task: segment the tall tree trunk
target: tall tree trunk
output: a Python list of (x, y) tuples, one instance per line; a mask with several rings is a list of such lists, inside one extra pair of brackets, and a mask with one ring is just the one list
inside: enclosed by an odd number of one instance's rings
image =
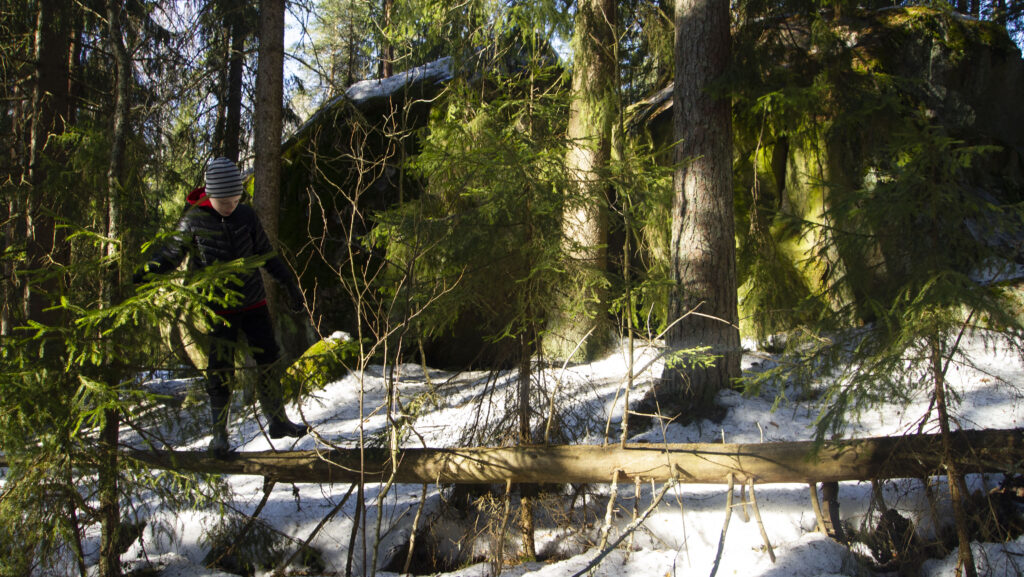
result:
[[(392, 21), (392, 16), (394, 0), (382, 0), (383, 29), (385, 34), (382, 40), (381, 47), (380, 67), (379, 74), (381, 78), (387, 78), (391, 77), (393, 73), (394, 51), (394, 47), (388, 37)], [(350, 64), (350, 71), (352, 67)]]
[[(8, 168), (0, 177), (11, 182), (25, 181), (28, 177), (29, 146), (32, 123), (32, 83), (26, 80), (36, 72), (31, 64), (33, 47), (29, 46), (12, 52), (2, 60), (7, 67), (6, 100), (3, 111), (9, 120), (10, 137), (6, 141), (5, 155)], [(0, 335), (0, 339), (9, 336), (15, 326), (24, 326), (24, 298), (23, 281), (17, 278), (16, 271), (19, 265), (10, 259), (0, 259)], [(14, 189), (4, 197), (4, 205), (0, 214), (0, 248), (6, 255), (12, 247), (21, 247), (26, 238), (25, 229), (26, 219), (20, 216), (26, 199), (20, 191)], [(8, 26), (10, 37), (30, 36), (33, 28), (29, 20), (19, 18)], [(34, 8), (25, 7), (21, 10), (34, 14)]]
[[(48, 154), (56, 154), (57, 146), (48, 147), (51, 135), (63, 133), (69, 109), (69, 15), (70, 9), (65, 2), (47, 1), (38, 4), (35, 40), (35, 78), (32, 101), (33, 105), (29, 150), (29, 167), (28, 174), (31, 190), (24, 207), (27, 268), (41, 271), (50, 261), (63, 262), (66, 250), (63, 233), (56, 226), (55, 214), (60, 215), (60, 196), (47, 182), (47, 169), (44, 157)], [(24, 312), (28, 318), (51, 325), (59, 324), (58, 313), (48, 310), (49, 300), (59, 294), (59, 280), (52, 278), (33, 288), (29, 282), (24, 285)]]
[[(520, 352), (518, 378), (519, 414), (520, 433), (519, 438), (520, 445), (529, 446), (533, 444), (531, 424), (531, 416), (530, 393), (533, 379), (532, 362), (536, 346), (536, 332), (532, 327), (523, 331), (520, 337)], [(521, 528), (523, 556), (529, 559), (536, 559), (537, 554), (535, 536), (535, 503), (537, 492), (535, 487), (521, 486), (520, 491), (521, 496), (520, 505)], [(533, 319), (528, 310), (527, 319)], [(499, 564), (504, 560), (498, 558)]]
[(100, 440), (100, 459), (98, 487), (100, 504), (99, 509), (101, 528), (101, 542), (99, 564), (99, 573), (101, 577), (117, 577), (121, 575), (119, 543), (120, 539), (119, 490), (119, 474), (117, 446), (120, 426), (120, 413), (115, 409), (106, 409)]
[[(254, 138), (255, 152), (254, 181), (254, 205), (273, 247), (278, 249), (280, 203), (283, 88), (284, 25), (285, 0), (260, 0), (259, 48), (256, 84)], [(301, 332), (281, 330), (282, 315), (276, 315), (275, 322), (278, 327), (278, 335), (287, 356), (298, 356), (305, 348), (305, 334)], [(280, 302), (276, 283), (268, 282), (267, 287), (268, 298), (272, 303)]]
[(671, 265), (675, 287), (670, 297), (669, 322), (676, 322), (666, 335), (667, 346), (675, 351), (707, 346), (717, 358), (713, 366), (706, 368), (667, 367), (663, 380), (670, 394), (685, 407), (709, 406), (718, 390), (740, 375), (740, 347), (738, 325), (737, 285), (733, 214), (731, 113), (729, 99), (712, 93), (712, 83), (721, 77), (729, 62), (729, 3), (718, 0), (677, 0), (675, 16), (675, 44), (676, 64), (673, 115), (677, 167), (673, 181)]
[(946, 472), (958, 542), (957, 575), (968, 577), (977, 577), (977, 570), (971, 547), (971, 532), (968, 513), (965, 509), (965, 500), (968, 496), (965, 479), (954, 457), (951, 426), (946, 395), (944, 357), (944, 343), (937, 337), (930, 337), (930, 352), (931, 370), (934, 388), (934, 397), (939, 421), (942, 446), (942, 461)]
[(608, 307), (606, 289), (608, 218), (608, 184), (602, 173), (609, 164), (611, 127), (616, 113), (615, 67), (612, 48), (615, 42), (616, 4), (615, 0), (578, 0), (574, 37), (574, 66), (568, 130), (569, 147), (565, 163), (570, 183), (562, 226), (566, 244), (565, 250), (578, 272), (566, 294), (557, 303), (544, 347), (547, 353), (556, 358), (590, 359), (606, 350), (613, 336), (611, 324), (607, 317)]
[[(116, 239), (122, 237), (123, 227), (122, 190), (128, 128), (128, 104), (131, 73), (131, 65), (125, 44), (121, 22), (122, 14), (122, 3), (118, 0), (107, 0), (108, 40), (115, 63), (115, 84), (114, 105), (111, 140), (111, 154), (107, 173), (108, 195), (107, 201), (108, 217), (106, 234), (108, 238)], [(101, 466), (99, 470), (101, 537), (99, 568), (101, 577), (118, 577), (121, 573), (119, 543), (121, 530), (119, 504), (119, 463), (117, 449), (120, 425), (120, 413), (117, 408), (105, 409), (104, 423), (101, 434)], [(116, 291), (121, 282), (121, 275), (115, 271), (108, 278), (104, 279), (106, 304), (111, 304), (116, 298)], [(108, 256), (116, 257), (116, 250), (111, 243), (108, 247)], [(120, 382), (119, 376), (115, 376), (110, 380), (115, 383)]]
[(229, 7), (225, 16), (227, 28), (230, 32), (230, 52), (228, 62), (226, 115), (223, 139), (223, 155), (237, 164), (239, 159), (241, 135), (241, 116), (243, 89), (244, 55), (245, 43), (249, 35), (244, 10), (245, 4), (236, 4)]
[(260, 0), (260, 35), (256, 85), (254, 137), (255, 150), (254, 183), (254, 204), (273, 246), (277, 245), (279, 225), (281, 138), (282, 126), (284, 23), (285, 0)]

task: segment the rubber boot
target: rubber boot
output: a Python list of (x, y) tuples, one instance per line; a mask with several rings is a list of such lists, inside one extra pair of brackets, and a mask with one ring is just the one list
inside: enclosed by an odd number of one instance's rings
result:
[(210, 403), (212, 422), (212, 437), (208, 449), (212, 456), (219, 459), (223, 459), (231, 454), (227, 430), (227, 424), (229, 413), (229, 398), (211, 396)]
[(291, 437), (296, 438), (301, 437), (309, 433), (309, 427), (303, 424), (295, 423), (284, 417), (275, 420), (271, 420), (268, 429), (269, 436), (273, 439), (277, 439), (285, 437)]
[(272, 440), (287, 437), (297, 438), (308, 434), (310, 430), (308, 426), (292, 422), (287, 416), (284, 408), (284, 404), (279, 393), (270, 391), (265, 383), (259, 383), (258, 390), (259, 398), (262, 410), (268, 422), (268, 434)]

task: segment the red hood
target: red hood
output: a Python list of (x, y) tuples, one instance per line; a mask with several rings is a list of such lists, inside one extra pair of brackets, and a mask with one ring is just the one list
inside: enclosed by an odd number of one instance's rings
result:
[(207, 207), (211, 206), (210, 200), (205, 191), (205, 186), (201, 186), (192, 190), (187, 197), (187, 202), (194, 206)]

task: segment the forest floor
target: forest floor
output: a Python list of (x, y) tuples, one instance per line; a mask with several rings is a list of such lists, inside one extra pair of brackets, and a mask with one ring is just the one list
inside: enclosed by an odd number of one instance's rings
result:
[[(365, 528), (351, 538), (359, 500), (349, 485), (277, 484), (236, 550), (256, 558), (255, 575), (269, 574), (268, 566), (281, 563), (311, 534), (310, 553), (291, 563), (287, 572), (298, 575), (344, 575), (350, 562), (352, 575), (394, 575), (402, 570), (414, 520), (419, 516), (412, 572), (457, 577), (493, 576), (496, 567), (490, 561), (500, 541), (506, 558), (501, 575), (563, 577), (581, 574), (596, 557), (611, 485), (547, 487), (537, 498), (536, 560), (519, 562), (520, 535), (514, 513), (502, 531), (503, 487), (486, 487), (471, 494), (431, 485), (365, 486)], [(847, 546), (818, 532), (807, 484), (758, 485), (755, 496), (770, 550), (749, 508), (735, 507), (723, 542), (727, 488), (723, 485), (677, 485), (667, 492), (643, 525), (597, 565), (595, 576), (674, 575), (805, 577), (882, 574), (900, 569), (926, 577), (953, 576), (957, 551), (949, 546), (951, 516), (943, 478), (926, 484), (918, 479), (884, 481), (876, 492), (868, 482), (846, 482), (839, 485), (840, 514), (846, 530), (861, 541)], [(231, 429), (231, 442), (242, 451), (312, 449), (382, 442), (389, 421), (383, 408), (390, 372), (407, 413), (403, 444), (412, 448), (501, 444), (514, 428), (511, 410), (517, 385), (515, 372), (449, 372), (402, 364), (392, 372), (379, 365), (333, 382), (288, 410), (313, 425), (316, 434), (288, 443), (266, 439), (239, 396)], [(135, 499), (126, 517), (146, 523), (141, 535), (122, 556), (129, 570), (170, 577), (219, 577), (245, 564), (230, 554), (209, 567), (217, 543), (232, 542), (265, 495), (262, 478), (238, 475), (213, 481), (225, 492), (225, 501), (172, 512), (155, 497)], [(722, 422), (658, 423), (631, 436), (633, 442), (714, 442), (746, 443), (809, 440), (822, 403), (814, 388), (786, 390), (787, 401), (776, 407), (777, 390), (767, 386), (756, 397), (723, 390), (717, 400), (727, 411)], [(553, 393), (559, 443), (602, 443), (607, 435), (618, 440), (627, 354), (623, 350), (597, 362), (543, 371), (540, 382), (545, 404)], [(963, 344), (971, 362), (951, 366), (948, 382), (960, 395), (955, 414), (962, 429), (1024, 427), (1024, 361), (1004, 343), (974, 335)], [(205, 449), (206, 399), (197, 381), (167, 379), (150, 382), (150, 387), (182, 402), (161, 408), (160, 427), (143, 433), (168, 439), (178, 449)], [(929, 411), (930, 398), (925, 393), (905, 403), (889, 403), (861, 415), (844, 434), (846, 438), (909, 434)], [(980, 542), (973, 544), (981, 575), (1024, 575), (1024, 536), (1005, 542)], [(637, 511), (644, 512), (662, 486), (619, 486), (610, 538), (620, 536)], [(888, 520), (913, 523), (915, 548), (893, 551), (873, 529), (886, 509), (899, 513)], [(637, 349), (633, 400), (651, 388), (662, 368), (655, 348)], [(744, 371), (757, 372), (780, 360), (770, 353), (751, 351), (744, 356)], [(968, 477), (971, 487), (984, 494), (1004, 480), (1002, 475)], [(91, 559), (96, 557), (99, 535), (90, 533), (85, 543)], [(137, 432), (125, 432), (121, 439), (126, 445), (143, 446)], [(537, 413), (537, 429), (543, 432), (547, 406)], [(1010, 502), (1008, 515), (1020, 515), (1020, 506)], [(923, 432), (937, 432), (929, 422)]]

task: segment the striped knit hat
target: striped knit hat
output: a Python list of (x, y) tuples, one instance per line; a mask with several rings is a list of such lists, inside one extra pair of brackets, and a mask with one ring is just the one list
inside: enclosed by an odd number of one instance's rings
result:
[(219, 157), (214, 159), (208, 164), (205, 175), (206, 183), (205, 188), (207, 197), (220, 198), (241, 195), (243, 191), (241, 175), (233, 162), (229, 158)]

